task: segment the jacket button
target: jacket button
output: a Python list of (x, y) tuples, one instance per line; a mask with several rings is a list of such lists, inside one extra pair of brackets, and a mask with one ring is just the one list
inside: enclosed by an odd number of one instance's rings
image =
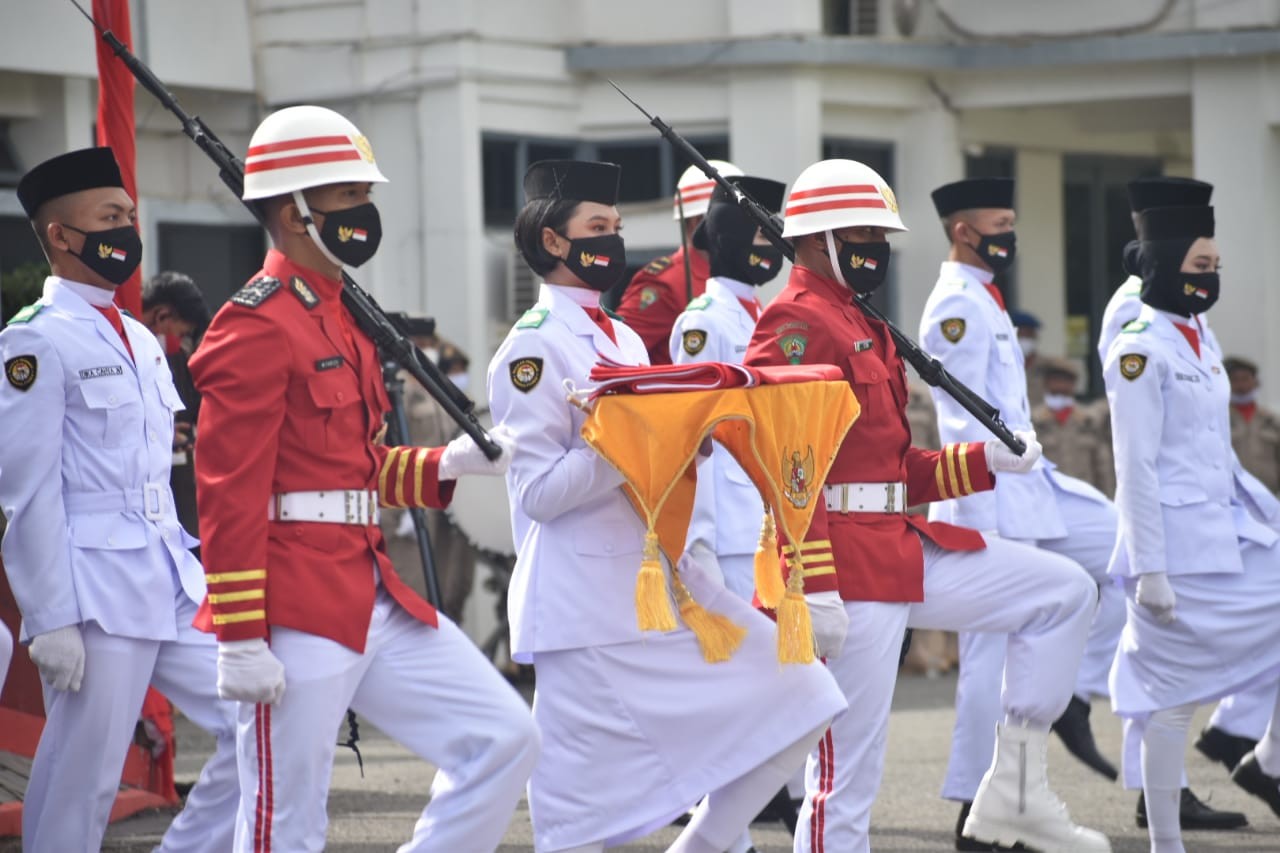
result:
[(336, 392), (336, 399), (339, 401), (343, 401), (345, 398), (345, 392)]
[(107, 540), (107, 544), (110, 545), (114, 545), (115, 541), (114, 537), (110, 536), (108, 536)]
[(614, 546), (611, 544), (606, 544), (604, 549), (606, 553), (612, 554), (614, 550)]
[(108, 396), (108, 403), (109, 403), (113, 404), (117, 402), (117, 398), (115, 395), (112, 395)]

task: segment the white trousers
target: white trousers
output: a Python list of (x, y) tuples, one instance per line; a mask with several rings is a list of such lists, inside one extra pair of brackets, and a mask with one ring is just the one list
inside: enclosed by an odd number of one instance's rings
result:
[(1081, 568), (1066, 558), (1014, 542), (991, 537), (985, 550), (953, 553), (924, 541), (924, 601), (920, 603), (845, 602), (851, 625), (841, 655), (826, 662), (849, 702), (849, 709), (837, 716), (806, 766), (806, 796), (795, 838), (796, 853), (862, 853), (869, 850), (869, 815), (882, 776), (890, 708), (904, 628), (993, 632), (1008, 646), (1004, 688), (996, 688), (1004, 713), (1046, 728), (1062, 713), (1072, 694), (1075, 673), (1086, 642), (1097, 599), (1095, 583)]
[(2, 692), (12, 658), (14, 646), (13, 636), (5, 624), (0, 623), (0, 692)]
[(1258, 741), (1264, 736), (1277, 702), (1278, 683), (1274, 682), (1268, 684), (1260, 684), (1239, 693), (1228, 696), (1220, 700), (1209, 721), (1209, 725), (1232, 735)]
[(538, 736), (526, 704), (455, 624), (440, 614), (438, 630), (416, 621), (379, 588), (363, 655), (322, 637), (288, 629), (273, 628), (271, 648), (285, 666), (286, 690), (280, 705), (240, 704), (237, 740), (241, 797), (233, 849), (240, 853), (321, 851), (325, 846), (327, 822), (326, 804), (338, 731), (348, 707), (422, 759), (438, 766), (429, 801), (401, 853), (433, 851), (493, 851), (502, 839), (538, 755)]
[(99, 850), (118, 788), (128, 746), (132, 741), (148, 684), (157, 688), (193, 722), (218, 738), (215, 752), (206, 764), (181, 813), (172, 822), (158, 850), (186, 853), (224, 853), (231, 848), (238, 798), (235, 749), (235, 704), (218, 699), (216, 692), (216, 647), (213, 637), (189, 627), (196, 608), (180, 591), (176, 609), (178, 640), (170, 643), (108, 635), (92, 622), (81, 625), (86, 655), (83, 681), (79, 692), (58, 691), (44, 684), (46, 722), (32, 766), (23, 809), (23, 853), (95, 853)]
[[(1099, 603), (1075, 680), (1075, 695), (1086, 701), (1096, 696), (1108, 696), (1108, 675), (1125, 621), (1126, 610), (1124, 589), (1107, 576), (1107, 568), (1116, 538), (1117, 517), (1113, 506), (1055, 488), (1059, 511), (1068, 529), (1069, 537), (1028, 543), (1068, 558), (1081, 566), (1098, 585)], [(1002, 714), (997, 699), (1005, 664), (1005, 641), (999, 634), (962, 633), (959, 638), (960, 659), (956, 703), (956, 715), (951, 750), (941, 794), (946, 799), (971, 802), (995, 750), (995, 726)], [(1030, 572), (1035, 570), (1028, 564), (1021, 569)]]

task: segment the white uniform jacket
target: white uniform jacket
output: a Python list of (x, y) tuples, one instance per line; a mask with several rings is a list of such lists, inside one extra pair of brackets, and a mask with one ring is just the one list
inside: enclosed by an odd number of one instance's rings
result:
[[(1112, 343), (1126, 325), (1138, 318), (1145, 306), (1140, 299), (1141, 279), (1131, 275), (1111, 297), (1104, 312), (1098, 346), (1100, 361), (1105, 365)], [(1255, 476), (1245, 470), (1233, 448), (1232, 453), (1232, 464), (1237, 490), (1248, 498), (1247, 505), (1256, 518), (1271, 526), (1280, 525), (1280, 500)], [(1207, 314), (1200, 314), (1198, 320), (1202, 344), (1207, 345), (1220, 359), (1224, 355), (1221, 345), (1209, 324)]]
[[(746, 473), (725, 448), (717, 443), (710, 457), (698, 464), (698, 487), (688, 539), (688, 548), (699, 541), (719, 556), (755, 554), (764, 507), (758, 491)], [(675, 322), (670, 339), (672, 363), (713, 362), (742, 363), (755, 328), (755, 321), (738, 299), (756, 300), (756, 287), (729, 279), (715, 277), (708, 279), (704, 295), (692, 301)]]
[[(922, 348), (941, 361), (948, 371), (999, 410), (1003, 421), (1013, 430), (1031, 430), (1024, 360), (1011, 319), (985, 287), (992, 274), (957, 262), (943, 262), (939, 279), (927, 301), (920, 326)], [(1028, 474), (1000, 473), (994, 490), (931, 505), (929, 519), (949, 522), (1018, 539), (1037, 540), (1066, 537), (1068, 531), (1057, 505), (1054, 487), (1105, 503), (1105, 496), (1084, 482), (1057, 473), (1051, 461), (1043, 460)], [(993, 436), (950, 396), (936, 388), (932, 390), (939, 432), (942, 443), (992, 441)]]
[(1117, 481), (1116, 505), (1119, 512), (1119, 537), (1108, 572), (1124, 578), (1157, 571), (1172, 574), (1241, 573), (1240, 539), (1268, 546), (1278, 539), (1275, 531), (1256, 516), (1275, 518), (1275, 500), (1263, 502), (1242, 482), (1232, 448), (1228, 410), (1229, 383), (1218, 352), (1211, 346), (1201, 346), (1199, 358), (1169, 314), (1144, 305), (1138, 319), (1128, 324), (1112, 343), (1103, 370), (1111, 412)]
[(0, 443), (0, 502), (9, 524), (2, 545), (5, 568), (23, 619), (22, 640), (68, 625), (95, 620), (106, 633), (140, 639), (173, 640), (177, 637), (174, 602), (179, 586), (197, 604), (205, 595), (204, 570), (187, 549), (198, 544), (179, 524), (169, 483), (175, 412), (184, 409), (157, 338), (138, 321), (121, 314), (136, 363), (109, 322), (60, 278), (49, 277), (35, 313), (0, 332), (0, 357), (6, 364), (6, 378), (0, 385), (0, 416), (5, 438)]
[(565, 379), (586, 388), (590, 370), (602, 355), (627, 366), (648, 364), (647, 350), (639, 336), (618, 319), (612, 321), (617, 344), (583, 311), (582, 302), (598, 303), (598, 294), (591, 291), (543, 284), (536, 305), (515, 325), (499, 348), (488, 368), (489, 402), (495, 425), (505, 425), (515, 435), (518, 447), (506, 477), (511, 507), (511, 520), (518, 556), (510, 586), (508, 605), (512, 656), (527, 664), (535, 653), (641, 640), (635, 609), (635, 580), (641, 564), (645, 525), (620, 487), (624, 478), (580, 437), (585, 414), (566, 400)]

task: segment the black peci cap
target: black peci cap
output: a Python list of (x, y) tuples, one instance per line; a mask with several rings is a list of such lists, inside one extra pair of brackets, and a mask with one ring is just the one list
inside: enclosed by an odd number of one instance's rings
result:
[(536, 162), (530, 165), (524, 176), (523, 185), (527, 201), (542, 199), (588, 201), (608, 205), (616, 205), (621, 169), (617, 164), (600, 162), (569, 160), (548, 160)]
[[(786, 194), (786, 184), (769, 179), (751, 176), (726, 176), (726, 181), (739, 188), (758, 203), (774, 214), (780, 213)], [(717, 183), (709, 200), (708, 211), (717, 206), (728, 204), (737, 206), (737, 198)], [(705, 217), (698, 225), (690, 239), (694, 247), (703, 250), (707, 250), (706, 223)]]
[(959, 211), (982, 208), (1013, 209), (1014, 180), (1009, 178), (973, 178), (947, 184), (937, 188), (931, 194), (938, 216), (945, 217)]
[(1136, 179), (1128, 183), (1127, 190), (1131, 211), (1136, 213), (1153, 207), (1198, 206), (1205, 206), (1209, 204), (1214, 185), (1201, 181), (1187, 178), (1164, 176), (1153, 176)]
[(119, 167), (111, 147), (95, 147), (72, 151), (46, 161), (34, 167), (21, 178), (17, 187), (17, 195), (29, 219), (34, 219), (40, 207), (50, 200), (84, 190), (106, 187), (124, 187)]
[(1193, 239), (1201, 237), (1213, 237), (1215, 233), (1214, 209), (1210, 206), (1177, 206), (1175, 207), (1159, 207), (1143, 210), (1138, 214), (1137, 231), (1139, 239), (1143, 241), (1154, 241), (1176, 239)]

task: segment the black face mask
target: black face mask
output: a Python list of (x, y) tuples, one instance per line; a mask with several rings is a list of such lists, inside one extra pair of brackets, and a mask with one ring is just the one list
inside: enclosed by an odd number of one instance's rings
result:
[(999, 273), (1010, 267), (1016, 255), (1016, 234), (1013, 230), (997, 234), (987, 235), (980, 235), (980, 240), (975, 250), (983, 262), (994, 272)]
[(846, 242), (835, 237), (840, 246), (837, 255), (838, 268), (851, 289), (862, 295), (870, 294), (883, 284), (887, 275), (890, 257), (890, 244), (886, 241), (863, 243)]
[(313, 213), (321, 213), (325, 220), (319, 231), (321, 241), (333, 256), (346, 266), (358, 267), (370, 259), (376, 252), (382, 236), (380, 217), (376, 206), (371, 202), (344, 209), (328, 211), (311, 208)]
[(707, 249), (711, 274), (756, 286), (762, 285), (773, 279), (781, 271), (782, 253), (770, 244), (754, 244), (759, 227), (735, 204), (713, 204), (700, 228), (706, 242), (700, 246), (695, 233), (694, 247)]
[(1143, 302), (1161, 310), (1187, 317), (1207, 311), (1219, 298), (1220, 280), (1218, 272), (1184, 273), (1180, 268), (1195, 238), (1181, 238), (1155, 241), (1142, 241), (1132, 254), (1138, 268), (1135, 272), (1143, 278), (1140, 297)]
[(620, 234), (608, 234), (584, 238), (571, 239), (568, 255), (564, 260), (565, 266), (594, 291), (603, 292), (608, 290), (622, 278), (626, 266), (624, 241)]
[(95, 273), (118, 287), (127, 281), (140, 264), (142, 253), (142, 243), (137, 230), (131, 225), (96, 231), (86, 231), (64, 223), (63, 227), (84, 235), (85, 239), (81, 251), (76, 256), (83, 264)]
[(743, 267), (744, 277), (739, 280), (757, 286), (763, 285), (774, 279), (781, 269), (783, 257), (781, 252), (777, 247), (770, 245), (753, 245), (747, 253)]

